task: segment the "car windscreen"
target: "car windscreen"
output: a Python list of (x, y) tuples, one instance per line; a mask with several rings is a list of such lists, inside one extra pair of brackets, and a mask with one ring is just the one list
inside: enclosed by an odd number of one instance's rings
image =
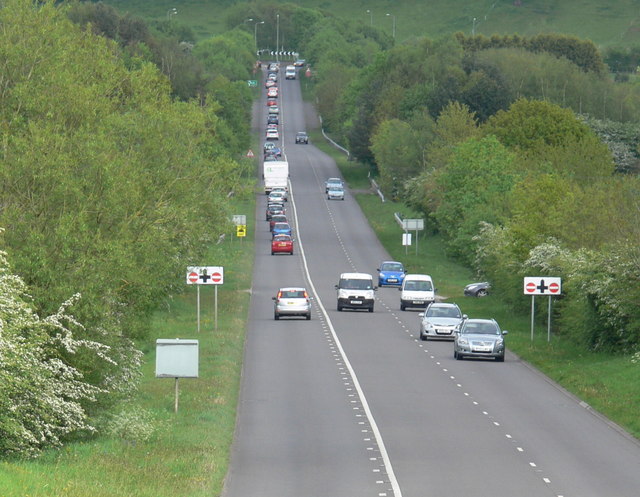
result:
[(372, 290), (372, 281), (367, 279), (341, 279), (340, 282), (339, 287), (343, 289), (366, 290)]
[(413, 280), (405, 281), (404, 290), (409, 291), (433, 291), (433, 287), (431, 281)]
[(382, 263), (380, 270), (383, 271), (389, 271), (402, 272), (404, 269), (402, 264), (398, 263), (384, 263), (383, 265)]

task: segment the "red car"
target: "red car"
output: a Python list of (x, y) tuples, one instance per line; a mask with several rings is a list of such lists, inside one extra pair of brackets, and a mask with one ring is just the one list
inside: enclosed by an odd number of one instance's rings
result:
[(267, 101), (267, 106), (271, 107), (272, 106), (277, 106), (278, 102), (276, 98), (268, 98)]
[(293, 241), (292, 237), (288, 235), (280, 234), (273, 237), (271, 244), (271, 255), (278, 253), (288, 253), (289, 255), (293, 255)]
[(278, 96), (278, 88), (275, 86), (271, 87), (267, 90), (267, 96), (270, 97), (274, 97), (274, 98)]

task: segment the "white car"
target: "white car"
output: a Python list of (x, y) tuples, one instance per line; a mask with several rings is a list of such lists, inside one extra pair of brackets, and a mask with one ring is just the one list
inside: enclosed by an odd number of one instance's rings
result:
[(266, 139), (269, 140), (279, 140), (279, 133), (277, 129), (267, 129), (266, 134)]
[(340, 178), (330, 178), (326, 180), (325, 185), (325, 193), (328, 193), (330, 187), (333, 186), (338, 186), (344, 188), (344, 184)]
[(268, 108), (268, 113), (271, 114), (279, 114), (279, 109), (277, 105), (273, 105), (269, 107)]
[(274, 194), (272, 193), (282, 194), (284, 201), (288, 201), (288, 192), (286, 188), (282, 187), (274, 187), (273, 189), (272, 187), (271, 193)]
[(331, 185), (333, 186), (330, 186), (327, 192), (327, 199), (330, 200), (344, 200), (345, 197), (344, 188), (340, 186)]
[(419, 316), (421, 318), (419, 336), (421, 340), (435, 339), (448, 339), (453, 340), (462, 323), (463, 317), (459, 307), (453, 303), (431, 303), (424, 313), (420, 313)]
[(284, 192), (280, 191), (274, 191), (272, 190), (269, 194), (267, 199), (268, 203), (281, 203), (283, 204), (286, 200), (286, 196)]

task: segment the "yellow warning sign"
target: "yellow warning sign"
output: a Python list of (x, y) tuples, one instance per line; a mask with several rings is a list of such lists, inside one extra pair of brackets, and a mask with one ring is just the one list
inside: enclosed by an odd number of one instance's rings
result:
[(246, 237), (247, 227), (246, 225), (237, 225), (236, 228), (236, 236), (239, 237)]

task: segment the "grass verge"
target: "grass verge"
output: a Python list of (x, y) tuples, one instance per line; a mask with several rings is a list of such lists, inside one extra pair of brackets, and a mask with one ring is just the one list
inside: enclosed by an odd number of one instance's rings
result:
[[(125, 430), (130, 434), (121, 438), (100, 438), (90, 442), (70, 444), (60, 451), (52, 451), (36, 461), (13, 461), (0, 463), (0, 495), (4, 497), (49, 497), (54, 496), (77, 497), (163, 497), (186, 496), (192, 497), (220, 495), (228, 464), (235, 423), (247, 315), (250, 296), (254, 248), (253, 235), (255, 204), (253, 198), (246, 201), (234, 200), (234, 213), (246, 214), (249, 225), (247, 238), (241, 241), (232, 234), (227, 234), (225, 242), (213, 246), (202, 265), (224, 266), (224, 285), (218, 289), (218, 329), (214, 330), (214, 289), (210, 286), (201, 288), (201, 331), (197, 333), (196, 318), (196, 288), (188, 287), (186, 292), (170, 301), (153, 318), (153, 331), (149, 341), (142, 346), (145, 352), (144, 379), (135, 405), (150, 414), (155, 431), (148, 441), (136, 440), (136, 429)], [(155, 339), (176, 337), (199, 339), (199, 379), (180, 379), (179, 412), (174, 414), (174, 379), (155, 379)], [(132, 427), (144, 423), (140, 416), (134, 413), (130, 415)]]

